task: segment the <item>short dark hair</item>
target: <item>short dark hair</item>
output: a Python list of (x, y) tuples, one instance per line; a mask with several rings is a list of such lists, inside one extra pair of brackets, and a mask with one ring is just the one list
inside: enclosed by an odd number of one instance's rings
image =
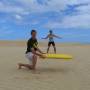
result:
[(36, 30), (32, 30), (31, 32), (31, 36), (34, 31), (36, 34)]
[(52, 33), (54, 31), (51, 30), (48, 32)]

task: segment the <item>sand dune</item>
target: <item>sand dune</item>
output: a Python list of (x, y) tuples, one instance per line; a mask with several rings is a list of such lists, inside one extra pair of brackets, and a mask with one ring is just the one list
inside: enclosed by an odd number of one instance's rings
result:
[[(19, 62), (28, 63), (28, 61), (24, 56), (25, 51), (26, 47), (24, 42), (23, 46), (22, 44), (18, 45), (17, 43), (15, 47), (15, 44), (7, 44), (9, 42), (3, 43), (5, 44), (2, 43), (1, 47), (0, 45), (0, 90), (90, 90), (90, 46), (88, 45), (82, 45), (84, 46), (77, 45), (71, 46), (67, 45), (63, 46), (63, 45), (57, 47), (57, 53), (61, 53), (70, 54), (73, 56), (73, 60), (67, 62), (63, 60), (46, 60), (38, 59), (37, 70), (36, 72), (27, 70), (27, 69), (18, 70), (17, 67), (17, 63)], [(41, 47), (43, 51), (46, 51), (46, 47), (44, 46), (45, 47)], [(16, 43), (15, 41), (14, 43)], [(52, 50), (51, 51), (52, 53)]]

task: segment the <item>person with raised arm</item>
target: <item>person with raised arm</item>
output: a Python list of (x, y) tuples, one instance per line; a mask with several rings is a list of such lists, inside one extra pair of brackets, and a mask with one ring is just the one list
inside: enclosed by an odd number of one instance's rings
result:
[(51, 30), (50, 30), (48, 35), (44, 38), (41, 39), (48, 39), (49, 38), (48, 46), (47, 51), (48, 54), (51, 44), (52, 45), (54, 49), (54, 53), (56, 54), (56, 46), (54, 40), (54, 38), (58, 38), (60, 39), (62, 38), (56, 35), (52, 33), (54, 32)]

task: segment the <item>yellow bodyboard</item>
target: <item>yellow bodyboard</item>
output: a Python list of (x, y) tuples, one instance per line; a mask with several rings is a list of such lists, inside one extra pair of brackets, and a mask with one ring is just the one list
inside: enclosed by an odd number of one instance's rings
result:
[(61, 54), (45, 54), (46, 58), (51, 59), (72, 59), (72, 56), (71, 55)]

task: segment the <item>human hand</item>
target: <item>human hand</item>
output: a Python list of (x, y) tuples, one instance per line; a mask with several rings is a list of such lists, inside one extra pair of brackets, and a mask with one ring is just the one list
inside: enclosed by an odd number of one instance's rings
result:
[(45, 59), (46, 57), (47, 56), (42, 54), (40, 57), (41, 58)]

